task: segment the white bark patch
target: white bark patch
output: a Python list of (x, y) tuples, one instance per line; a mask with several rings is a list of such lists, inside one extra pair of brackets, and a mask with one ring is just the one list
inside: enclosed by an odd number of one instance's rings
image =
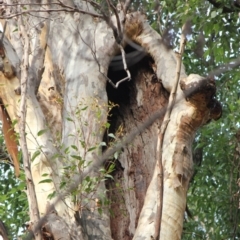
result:
[(140, 87), (139, 88), (137, 84), (137, 97), (136, 98), (138, 106), (141, 107), (143, 103), (142, 104), (143, 98), (143, 92), (141, 88)]

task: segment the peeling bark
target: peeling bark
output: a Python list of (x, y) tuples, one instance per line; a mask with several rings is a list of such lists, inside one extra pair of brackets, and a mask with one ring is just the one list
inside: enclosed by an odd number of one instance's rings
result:
[(14, 167), (16, 177), (18, 177), (20, 173), (20, 169), (18, 157), (18, 146), (16, 136), (16, 134), (12, 126), (12, 122), (7, 113), (6, 110), (2, 104), (1, 103), (0, 112), (0, 118), (2, 122), (2, 129), (7, 150), (10, 155), (12, 159), (12, 163)]

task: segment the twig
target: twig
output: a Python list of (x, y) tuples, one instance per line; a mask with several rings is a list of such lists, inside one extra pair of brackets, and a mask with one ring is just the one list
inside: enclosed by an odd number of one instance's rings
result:
[(215, 76), (219, 76), (224, 73), (233, 69), (240, 66), (240, 57), (234, 59), (233, 58), (230, 62), (222, 64), (222, 65), (215, 69), (211, 71), (208, 75), (209, 78), (213, 78)]
[(123, 8), (124, 15), (126, 16), (127, 12), (132, 1), (130, 0), (126, 0), (124, 5)]
[(179, 84), (181, 68), (183, 54), (186, 43), (186, 37), (185, 33), (186, 23), (183, 25), (180, 43), (180, 50), (177, 57), (176, 75), (175, 84), (172, 89), (170, 94), (169, 101), (165, 115), (160, 129), (158, 134), (157, 151), (157, 159), (156, 164), (159, 169), (159, 176), (160, 180), (159, 185), (159, 199), (160, 203), (158, 208), (157, 211), (155, 221), (155, 230), (154, 239), (159, 239), (161, 230), (162, 214), (163, 201), (164, 183), (164, 175), (162, 159), (162, 152), (164, 136), (169, 122), (170, 121), (170, 117), (173, 107), (175, 103), (177, 90)]
[[(124, 29), (120, 22), (120, 19), (119, 14), (117, 10), (113, 4), (112, 4), (111, 0), (107, 0), (107, 2), (110, 12), (110, 8), (112, 9), (115, 15), (117, 23), (117, 29), (114, 25), (110, 17), (107, 17), (105, 14), (104, 17), (108, 25), (112, 28), (115, 39), (121, 52), (123, 65), (125, 70), (127, 74), (127, 77), (124, 78), (119, 81), (115, 84), (107, 77), (107, 79), (114, 88), (118, 88), (119, 84), (127, 80), (131, 80), (131, 75), (129, 70), (128, 69), (126, 61), (126, 56), (125, 51), (122, 45), (123, 35), (123, 29)], [(123, 19), (125, 19), (126, 15), (125, 11), (124, 13), (124, 17)], [(126, 11), (126, 7), (125, 5), (125, 9)], [(122, 23), (124, 23), (124, 20), (123, 21)]]
[[(49, 5), (49, 3), (10, 3), (6, 4), (3, 4), (4, 7), (9, 7), (16, 6), (14, 7), (19, 6), (40, 6)], [(53, 4), (59, 5), (59, 3), (50, 3)]]
[(99, 14), (94, 13), (79, 9), (75, 8), (63, 8), (61, 9), (49, 9), (45, 10), (41, 9), (34, 10), (34, 9), (22, 11), (23, 12), (18, 12), (18, 13), (6, 16), (0, 16), (0, 19), (11, 19), (11, 18), (25, 14), (28, 14), (34, 12), (63, 12), (61, 11), (66, 12), (73, 12), (73, 13), (77, 12), (90, 15), (94, 17), (104, 18), (103, 17), (103, 16)]
[(33, 222), (33, 229), (34, 235), (36, 240), (41, 240), (41, 236), (39, 233), (40, 228), (36, 229), (34, 226), (38, 222), (40, 218), (37, 200), (31, 170), (29, 155), (26, 139), (25, 127), (26, 125), (27, 102), (26, 98), (27, 92), (28, 79), (29, 57), (29, 51), (30, 47), (29, 38), (26, 32), (25, 28), (23, 24), (22, 18), (20, 18), (20, 28), (23, 36), (25, 48), (24, 49), (24, 55), (21, 72), (21, 95), (22, 93), (20, 104), (20, 126), (19, 130), (20, 138), (20, 143), (23, 157), (23, 161), (26, 181), (29, 194), (28, 198), (30, 207), (30, 215)]
[(128, 69), (126, 61), (126, 55), (124, 49), (120, 43), (119, 46), (119, 47), (121, 51), (122, 56), (122, 60), (124, 68), (125, 72), (126, 70), (127, 76), (128, 77), (126, 77), (123, 79), (122, 79), (116, 83), (116, 88), (118, 88), (119, 84), (127, 80), (130, 81), (131, 79), (131, 75), (129, 70)]
[(121, 83), (127, 80), (129, 80), (131, 79), (131, 75), (127, 67), (126, 60), (125, 52), (122, 46), (123, 45), (118, 45), (121, 50), (124, 68), (124, 69), (127, 73), (127, 77), (124, 78), (119, 81), (115, 84), (101, 71), (101, 66), (97, 58), (96, 51), (96, 49), (93, 49), (89, 43), (83, 39), (83, 38), (80, 32), (79, 31), (79, 35), (84, 44), (86, 44), (86, 46), (88, 46), (91, 51), (92, 55), (94, 59), (98, 65), (99, 71), (104, 77), (111, 85), (113, 87), (116, 89), (117, 89), (120, 84)]
[(115, 15), (117, 23), (117, 37), (115, 37), (116, 42), (119, 44), (121, 44), (123, 37), (123, 29), (120, 22), (120, 18), (116, 8), (115, 7), (112, 3), (111, 0), (106, 0), (108, 4), (109, 8), (111, 8), (113, 11)]
[(101, 5), (94, 1), (90, 0), (84, 0), (89, 3), (94, 7), (96, 7), (99, 11), (101, 9)]

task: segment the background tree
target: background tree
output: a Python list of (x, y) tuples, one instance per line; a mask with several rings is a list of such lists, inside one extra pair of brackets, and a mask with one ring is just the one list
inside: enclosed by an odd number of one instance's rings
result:
[[(108, 158), (106, 169), (91, 171), (90, 177), (83, 174), (92, 170), (95, 160), (103, 159), (98, 151), (98, 147), (106, 145), (111, 146), (115, 144), (111, 139), (120, 138), (137, 126), (153, 112), (165, 106), (168, 95), (174, 86), (177, 60), (167, 46), (177, 46), (179, 28), (190, 18), (192, 22), (193, 33), (186, 32), (193, 37), (188, 42), (184, 60), (187, 71), (206, 75), (218, 65), (229, 63), (230, 56), (234, 61), (238, 53), (235, 48), (234, 55), (226, 55), (227, 50), (218, 50), (230, 33), (223, 34), (221, 20), (230, 17), (224, 10), (226, 5), (203, 4), (193, 1), (186, 3), (182, 1), (171, 2), (163, 1), (158, 5), (141, 2), (137, 6), (133, 3), (134, 9), (141, 7), (147, 14), (152, 26), (162, 33), (162, 39), (151, 30), (139, 14), (129, 14), (126, 20), (124, 31), (120, 31), (118, 24), (109, 20), (108, 15), (114, 13), (114, 9), (106, 4), (97, 5), (94, 13), (89, 6), (86, 10), (83, 3), (75, 1), (76, 6), (70, 5), (69, 1), (51, 5), (27, 5), (24, 0), (25, 6), (6, 6), (4, 16), (13, 15), (21, 11), (30, 13), (22, 19), (30, 40), (28, 82), (31, 91), (27, 93), (27, 143), (32, 159), (32, 171), (38, 199), (46, 199), (49, 194), (53, 198), (60, 190), (69, 189), (68, 183), (79, 171), (83, 175), (78, 191), (71, 191), (71, 197), (56, 206), (56, 211), (66, 221), (70, 228), (73, 224), (66, 215), (72, 214), (68, 206), (80, 213), (77, 222), (81, 222), (82, 232), (88, 236), (100, 234), (103, 239), (108, 239), (109, 220), (108, 207), (112, 211), (110, 228), (114, 239), (132, 239), (135, 232), (135, 238), (141, 235), (157, 237), (158, 226), (156, 204), (150, 203), (153, 207), (152, 215), (143, 210), (139, 219), (142, 206), (146, 206), (146, 199), (159, 199), (157, 192), (161, 192), (161, 187), (157, 186), (157, 191), (146, 193), (157, 157), (156, 153), (157, 131), (162, 121), (158, 121), (147, 131), (143, 131), (128, 147), (120, 148), (121, 153), (115, 150), (115, 162)], [(209, 149), (203, 156), (203, 163), (193, 181), (193, 188), (190, 192), (199, 194), (189, 196), (190, 200), (189, 208), (193, 211), (195, 221), (188, 219), (183, 238), (222, 236), (237, 237), (237, 216), (232, 213), (222, 218), (224, 210), (216, 212), (210, 201), (206, 204), (198, 204), (201, 195), (205, 200), (209, 192), (201, 187), (205, 182), (214, 184), (216, 190), (227, 189), (225, 178), (228, 174), (221, 174), (221, 184), (217, 184), (215, 176), (203, 169), (215, 167), (214, 160), (209, 165), (207, 157), (211, 156)], [(9, 20), (9, 29), (7, 35), (19, 55), (10, 60), (15, 69), (13, 74), (15, 81), (5, 79), (1, 94), (2, 99), (12, 120), (17, 122), (16, 129), (20, 121), (16, 116), (18, 99), (14, 90), (18, 88), (20, 77), (17, 58), (22, 59), (24, 48), (21, 40), (24, 29), (20, 30), (21, 16), (18, 22), (14, 19)], [(126, 77), (128, 72), (118, 70), (122, 60), (118, 61), (119, 57), (113, 57), (122, 50), (118, 43), (121, 32), (130, 39), (122, 43), (125, 48), (127, 64), (130, 70), (132, 81), (119, 84), (117, 91), (107, 84), (108, 99), (120, 106), (112, 109), (107, 123), (106, 119), (109, 105), (106, 101), (105, 85), (106, 77), (116, 82)], [(185, 207), (185, 197), (175, 203), (182, 206), (181, 210), (170, 214), (174, 221), (163, 228), (169, 235), (175, 231), (171, 226), (177, 225), (177, 236), (168, 237), (162, 232), (161, 239), (179, 239), (181, 232), (181, 221)], [(235, 152), (232, 164), (222, 164), (220, 158), (219, 168), (232, 172), (231, 192), (227, 196), (234, 196), (238, 169), (231, 170), (236, 166), (238, 154)], [(199, 134), (197, 147), (206, 149), (208, 141), (214, 144), (212, 133), (219, 125), (212, 123), (211, 127)], [(186, 162), (191, 163), (191, 143), (196, 127), (186, 138), (175, 141), (180, 145), (187, 143), (187, 149), (176, 151), (186, 155)], [(172, 114), (179, 114), (179, 105), (190, 112), (182, 94), (182, 90), (178, 89), (176, 105)], [(188, 174), (179, 176), (174, 183), (185, 186), (184, 193), (191, 175), (191, 166), (187, 166)], [(112, 175), (115, 181), (107, 180), (108, 195), (104, 194), (106, 190), (102, 181), (112, 170), (114, 162), (115, 169)], [(222, 226), (220, 219), (227, 220), (231, 214), (234, 224), (230, 224), (218, 231), (214, 224)], [(167, 130), (164, 140), (177, 135), (176, 129), (171, 129), (171, 125), (178, 117), (171, 117), (170, 125), (171, 135)], [(231, 27), (227, 26), (228, 32), (237, 30), (236, 25), (237, 14), (233, 10)], [(56, 236), (63, 233), (51, 230), (46, 223), (42, 230)], [(89, 11), (93, 14), (103, 15), (103, 20), (77, 12)], [(42, 114), (36, 116), (29, 114), (40, 109), (39, 102), (46, 119), (46, 125)], [(132, 43), (137, 43), (146, 50), (145, 58), (139, 61), (142, 49)], [(39, 203), (41, 215), (46, 211), (46, 200)], [(163, 148), (170, 163), (174, 159), (167, 147)], [(127, 57), (137, 53), (138, 62), (131, 66), (132, 60)], [(205, 97), (206, 101), (211, 101), (214, 85), (210, 90)], [(198, 114), (201, 106), (194, 104), (194, 94), (190, 100)], [(201, 123), (195, 123), (197, 127), (209, 119), (200, 114)], [(146, 28), (150, 35), (149, 43), (143, 38)], [(203, 214), (207, 209), (212, 215), (212, 222)], [(146, 228), (145, 215), (149, 226), (152, 222), (153, 231)], [(145, 232), (140, 234), (143, 228), (139, 227), (140, 231), (135, 230), (142, 222)], [(221, 80), (226, 74), (213, 73)], [(236, 79), (238, 69), (230, 71)], [(204, 114), (208, 115), (209, 109), (203, 106)], [(212, 32), (214, 20), (214, 27), (219, 29), (218, 33)], [(58, 217), (53, 213), (48, 215), (49, 219)], [(163, 157), (165, 172), (169, 170)], [(104, 49), (100, 44), (104, 38)], [(181, 164), (175, 162), (176, 166), (182, 168)], [(6, 77), (6, 63), (3, 69)], [(233, 49), (234, 45), (230, 45), (227, 49)], [(105, 128), (108, 132), (102, 137)], [(94, 232), (89, 232), (90, 225)], [(165, 201), (163, 208), (169, 204)], [(220, 73), (226, 70), (219, 68)], [(185, 75), (182, 69), (181, 78)], [(165, 216), (163, 211), (163, 226)], [(97, 216), (97, 209), (101, 217)], [(237, 35), (232, 34), (235, 40)], [(110, 8), (112, 13), (107, 13)], [(174, 222), (179, 221), (179, 226)]]

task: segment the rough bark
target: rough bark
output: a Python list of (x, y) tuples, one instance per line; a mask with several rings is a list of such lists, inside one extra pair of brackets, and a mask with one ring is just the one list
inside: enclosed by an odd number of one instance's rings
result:
[[(163, 199), (157, 198), (158, 186), (158, 167), (155, 167), (156, 159), (157, 130), (161, 123), (160, 119), (135, 139), (133, 143), (125, 147), (118, 159), (119, 164), (114, 176), (121, 184), (123, 191), (112, 189), (114, 183), (108, 182), (108, 188), (114, 214), (110, 219), (109, 209), (100, 204), (106, 198), (106, 188), (103, 180), (98, 182), (90, 193), (84, 186), (88, 178), (84, 178), (72, 196), (68, 195), (56, 205), (56, 212), (47, 213), (47, 206), (55, 200), (47, 198), (49, 194), (67, 189), (75, 174), (83, 174), (91, 169), (91, 165), (98, 161), (102, 150), (100, 144), (104, 138), (105, 125), (107, 121), (108, 99), (119, 103), (119, 109), (113, 114), (117, 119), (111, 118), (111, 130), (116, 132), (117, 126), (123, 125), (123, 131), (126, 135), (132, 128), (136, 128), (153, 112), (166, 106), (168, 97), (175, 82), (176, 57), (174, 52), (166, 47), (161, 38), (149, 25), (144, 17), (139, 13), (128, 14), (126, 19), (124, 44), (135, 42), (146, 50), (147, 58), (131, 69), (132, 80), (123, 84), (116, 90), (107, 87), (107, 75), (114, 81), (118, 80), (116, 73), (108, 71), (111, 60), (120, 51), (115, 41), (112, 30), (105, 21), (87, 14), (52, 11), (48, 13), (40, 11), (36, 16), (28, 15), (25, 19), (29, 27), (31, 53), (30, 54), (28, 77), (26, 128), (28, 150), (33, 159), (31, 166), (40, 215), (48, 214), (41, 229), (55, 238), (69, 239), (70, 235), (56, 229), (65, 228), (67, 224), (71, 233), (71, 227), (80, 224), (80, 236), (74, 239), (149, 239), (156, 234), (157, 224), (161, 224), (160, 240), (169, 239), (180, 239), (186, 202), (186, 194), (192, 171), (192, 158), (191, 145), (197, 128), (211, 119), (219, 117), (221, 109), (215, 110), (217, 105), (213, 98), (215, 91), (214, 82), (196, 75), (187, 76), (183, 66), (180, 74), (181, 82), (176, 95), (176, 102), (164, 138), (162, 155), (164, 171), (164, 186)], [(19, 96), (15, 90), (19, 88), (21, 71), (19, 71), (20, 61), (23, 57), (23, 46), (21, 42), (21, 33), (12, 29), (18, 24), (12, 19), (9, 25), (8, 38), (4, 39), (4, 50), (6, 55), (2, 58), (0, 96), (12, 120), (19, 120)], [(78, 1), (77, 7), (84, 11), (94, 12), (90, 5)], [(163, 203), (163, 214), (161, 223), (156, 218), (157, 207)], [(114, 197), (123, 198), (120, 205), (124, 212), (123, 216), (119, 214)], [(94, 169), (89, 176), (93, 179), (100, 176), (99, 169)], [(67, 4), (73, 6), (74, 1), (67, 1)], [(34, 5), (35, 10), (45, 8)], [(43, 181), (50, 177), (53, 182)], [(18, 123), (14, 129), (18, 132)], [(49, 4), (49, 10), (54, 7)]]

